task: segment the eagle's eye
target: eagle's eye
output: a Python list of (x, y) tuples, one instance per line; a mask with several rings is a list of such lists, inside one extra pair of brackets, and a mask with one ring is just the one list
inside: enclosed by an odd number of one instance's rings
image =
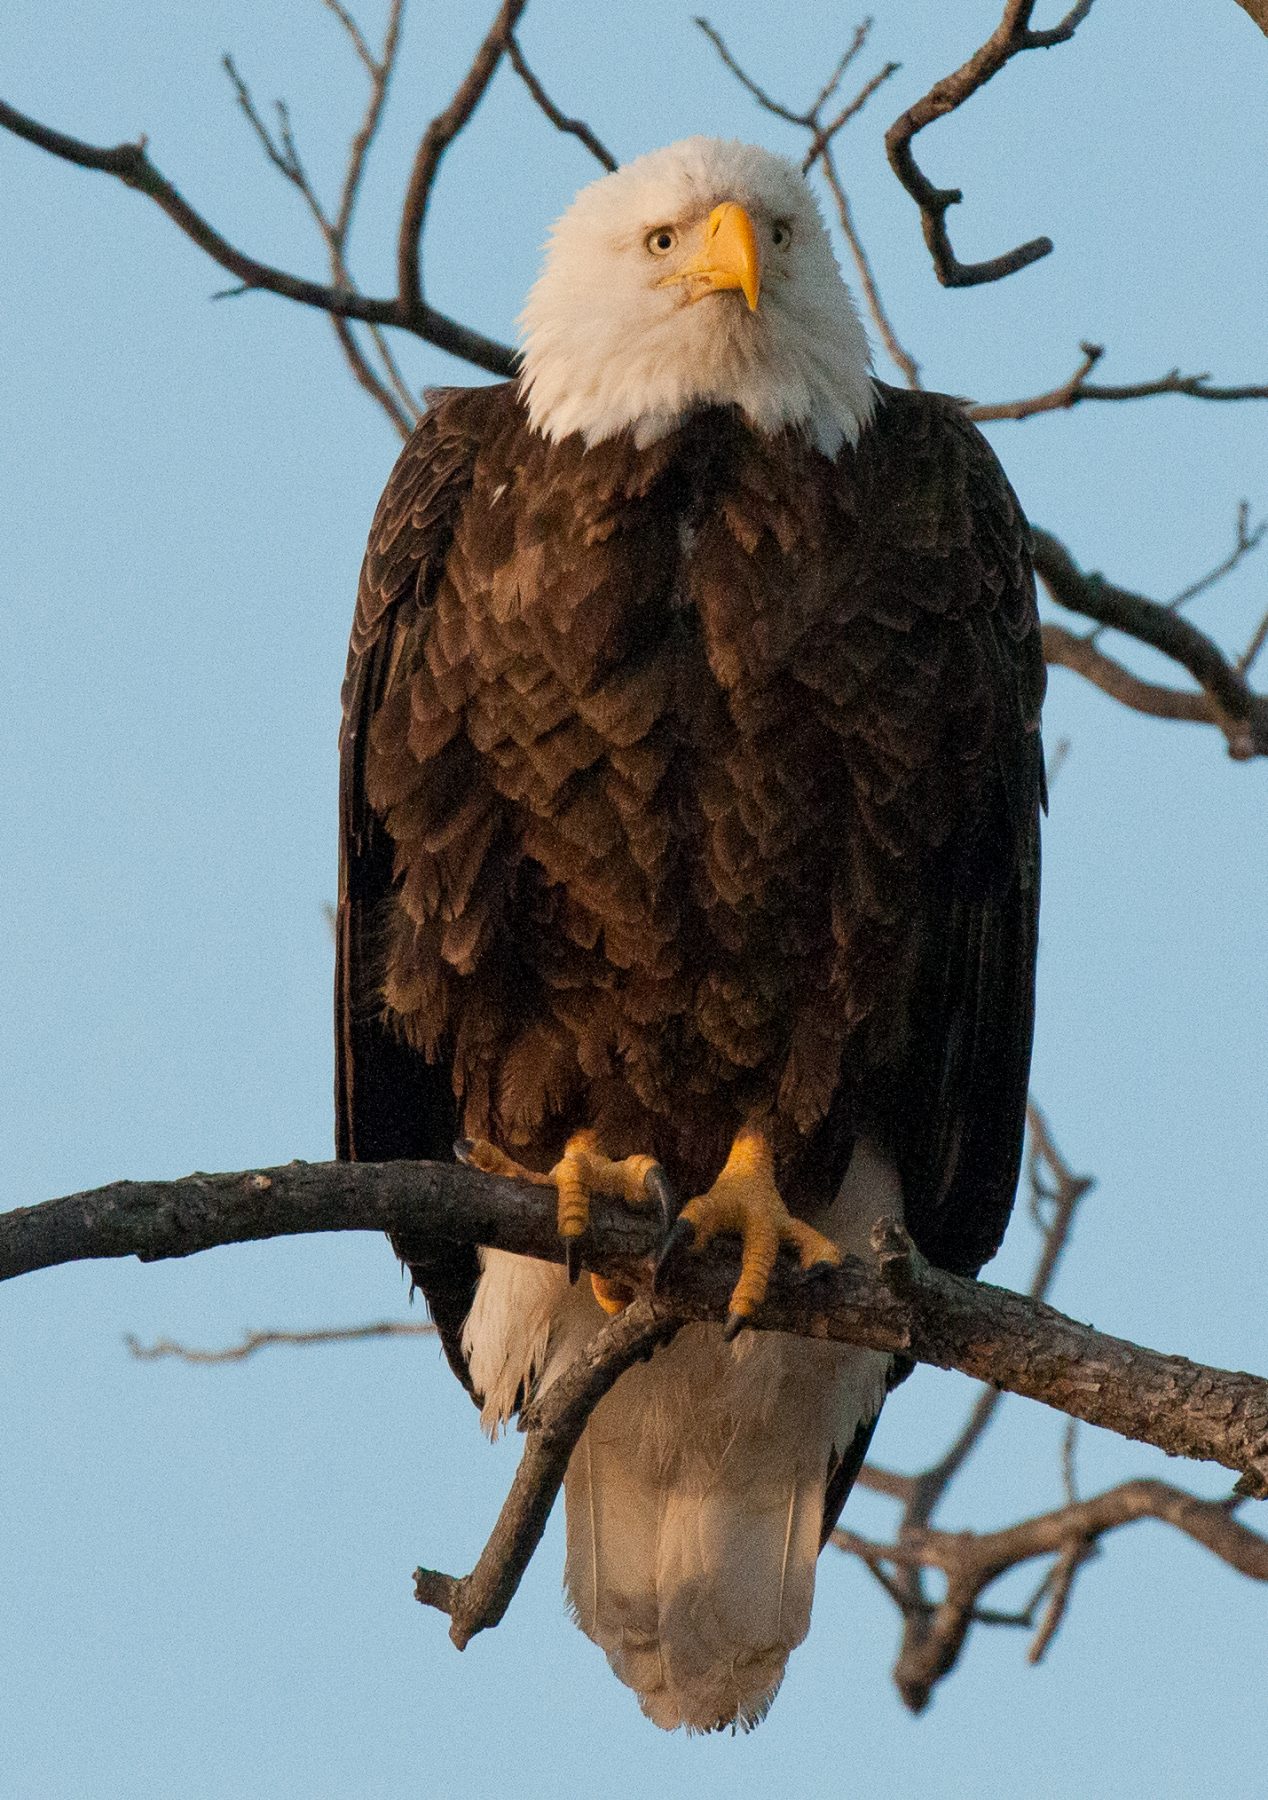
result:
[(785, 251), (790, 247), (792, 239), (792, 229), (789, 222), (783, 219), (774, 221), (771, 231), (771, 237), (774, 247), (781, 251)]
[(677, 234), (671, 226), (660, 226), (650, 232), (645, 241), (646, 248), (653, 256), (665, 256), (677, 245)]

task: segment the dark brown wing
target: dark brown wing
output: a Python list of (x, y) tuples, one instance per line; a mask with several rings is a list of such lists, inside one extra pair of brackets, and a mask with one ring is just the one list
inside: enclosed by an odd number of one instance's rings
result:
[[(455, 1134), (451, 1070), (444, 1057), (429, 1063), (387, 1021), (382, 992), (389, 905), (394, 885), (394, 847), (383, 821), (366, 798), (366, 761), (371, 725), (389, 689), (394, 670), (423, 632), (489, 416), (507, 389), (455, 390), (437, 396), (400, 456), (375, 514), (361, 576), (342, 700), (340, 796), (340, 865), (336, 963), (336, 1152), (341, 1160), (449, 1159)], [(459, 1339), (478, 1273), (474, 1249), (435, 1246), (421, 1234), (392, 1241), (427, 1300), (451, 1367), (469, 1387)]]
[(888, 807), (904, 812), (908, 843), (915, 817), (922, 887), (909, 921), (907, 1008), (890, 1069), (891, 1132), (903, 1182), (908, 1226), (924, 1254), (942, 1267), (974, 1274), (998, 1247), (1013, 1203), (1022, 1146), (1033, 1023), (1039, 887), (1039, 813), (1045, 801), (1039, 717), (1045, 679), (1026, 521), (993, 452), (956, 402), (883, 389), (877, 461), (863, 505), (876, 578), (892, 583), (891, 617), (903, 627), (891, 639), (901, 646), (887, 675), (906, 722), (889, 740), (893, 755), (872, 799), (883, 836)]

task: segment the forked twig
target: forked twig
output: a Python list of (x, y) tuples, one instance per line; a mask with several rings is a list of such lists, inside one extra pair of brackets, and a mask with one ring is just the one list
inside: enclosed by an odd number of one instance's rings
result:
[(846, 190), (835, 161), (832, 144), (836, 136), (901, 65), (891, 62), (883, 66), (846, 105), (825, 122), (822, 111), (835, 93), (844, 74), (867, 41), (873, 22), (865, 18), (824, 86), (809, 107), (799, 112), (774, 99), (742, 66), (709, 20), (699, 17), (694, 21), (713, 45), (724, 65), (766, 111), (811, 133), (811, 143), (802, 164), (804, 174), (818, 161), (822, 161), (825, 181), (835, 205), (841, 229), (854, 262), (868, 310), (887, 351), (911, 389), (921, 387), (918, 364), (902, 346), (885, 309), (872, 266), (857, 229)]
[(1216, 402), (1232, 402), (1268, 399), (1268, 384), (1212, 385), (1209, 374), (1183, 375), (1175, 368), (1162, 377), (1135, 383), (1111, 385), (1091, 382), (1087, 378), (1106, 353), (1102, 345), (1084, 342), (1080, 346), (1081, 357), (1078, 366), (1064, 382), (1040, 394), (1008, 402), (970, 404), (966, 411), (978, 423), (1008, 420), (1021, 421), (1052, 411), (1069, 410), (1084, 402), (1112, 402), (1175, 395)]

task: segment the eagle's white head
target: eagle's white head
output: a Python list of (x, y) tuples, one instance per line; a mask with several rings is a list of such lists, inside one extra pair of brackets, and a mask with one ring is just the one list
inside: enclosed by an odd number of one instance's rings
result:
[(583, 189), (552, 230), (543, 267), (522, 314), (523, 358), (521, 384), (534, 426), (554, 440), (578, 431), (591, 446), (631, 427), (640, 447), (652, 443), (700, 406), (735, 404), (759, 432), (798, 427), (829, 457), (856, 438), (875, 406), (866, 338), (813, 196), (796, 165), (765, 150), (733, 141), (694, 137), (643, 156)]

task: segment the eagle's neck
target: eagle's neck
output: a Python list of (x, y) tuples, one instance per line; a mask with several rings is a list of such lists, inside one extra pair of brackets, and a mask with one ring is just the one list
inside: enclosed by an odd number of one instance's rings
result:
[(752, 429), (770, 437), (794, 429), (830, 458), (856, 439), (873, 414), (875, 399), (865, 335), (843, 284), (831, 305), (798, 314), (773, 309), (764, 319), (743, 317), (736, 309), (710, 303), (681, 310), (634, 333), (601, 316), (582, 320), (557, 303), (554, 293), (535, 291), (525, 315), (526, 332), (520, 386), (534, 427), (555, 442), (579, 432), (589, 447), (628, 431), (639, 449), (654, 444), (703, 409), (734, 406)]

